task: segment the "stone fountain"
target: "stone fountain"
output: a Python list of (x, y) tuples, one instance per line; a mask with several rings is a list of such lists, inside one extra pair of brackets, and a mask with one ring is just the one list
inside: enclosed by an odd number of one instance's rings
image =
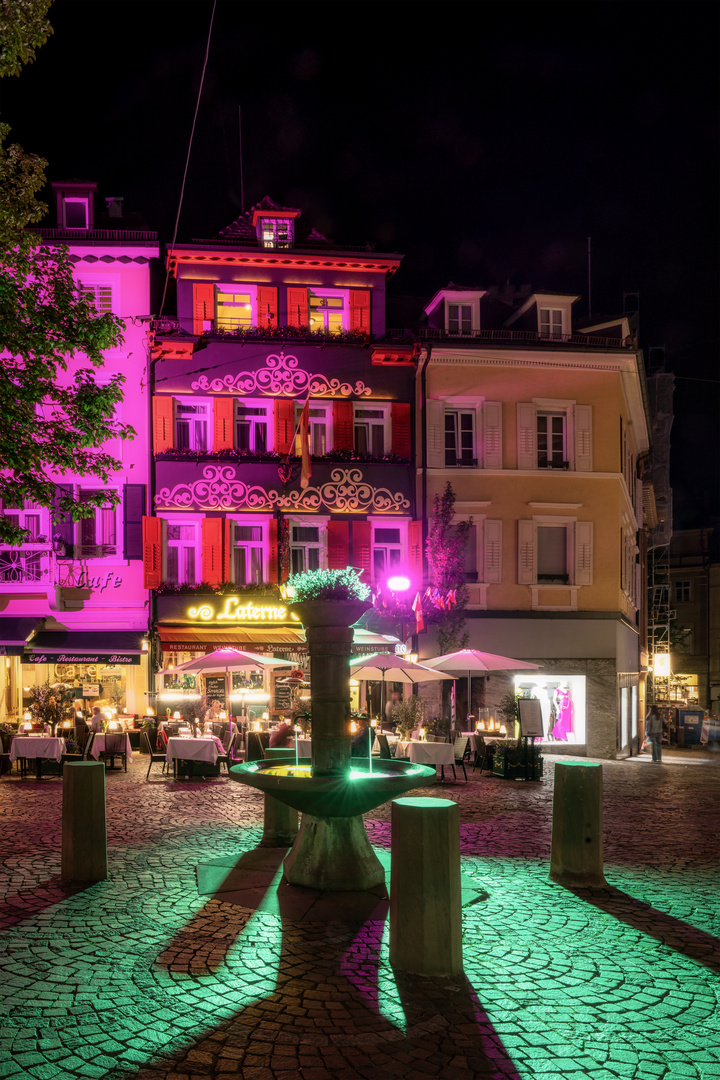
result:
[(361, 600), (316, 599), (293, 604), (292, 610), (304, 624), (312, 666), (312, 757), (288, 763), (269, 760), (235, 766), (230, 770), (231, 779), (265, 792), (303, 813), (301, 828), (293, 846), (284, 861), (284, 875), (289, 883), (324, 891), (362, 891), (384, 883), (384, 869), (371, 847), (361, 815), (408, 791), (434, 783), (436, 770), (408, 762), (351, 757), (349, 663), (353, 638), (352, 626), (371, 605)]

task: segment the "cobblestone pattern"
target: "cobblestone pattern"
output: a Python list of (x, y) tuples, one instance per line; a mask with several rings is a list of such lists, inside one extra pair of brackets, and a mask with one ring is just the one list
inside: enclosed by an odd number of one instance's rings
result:
[[(462, 978), (430, 980), (395, 976), (388, 964), (387, 923), (299, 923), (198, 895), (194, 867), (207, 859), (240, 854), (256, 846), (262, 831), (262, 797), (230, 781), (144, 781), (146, 763), (136, 757), (126, 774), (107, 774), (109, 880), (83, 890), (67, 888), (59, 879), (62, 781), (4, 778), (0, 784), (3, 944), (0, 953), (0, 1077), (191, 1079), (210, 1076), (265, 1080), (347, 1080), (590, 1077), (595, 1079), (720, 1078), (717, 879), (719, 762), (686, 754), (655, 768), (643, 760), (604, 763), (606, 891), (571, 892), (548, 882), (553, 759), (546, 758), (547, 783), (527, 784), (472, 774), (470, 781), (431, 789), (460, 803), (463, 870), (478, 885), (480, 900), (463, 909), (465, 972)], [(367, 815), (368, 830), (375, 845), (390, 846), (388, 806)]]

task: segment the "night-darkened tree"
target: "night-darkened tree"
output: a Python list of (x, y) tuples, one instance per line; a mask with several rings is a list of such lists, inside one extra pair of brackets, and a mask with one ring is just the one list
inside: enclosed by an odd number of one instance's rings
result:
[[(114, 420), (116, 404), (122, 400), (122, 376), (114, 376), (100, 387), (93, 371), (103, 365), (103, 351), (122, 342), (122, 322), (111, 314), (98, 315), (91, 299), (78, 293), (67, 248), (43, 245), (28, 227), (39, 223), (47, 208), (36, 198), (45, 181), (45, 160), (7, 142), (10, 128), (0, 123), (0, 417), (0, 497), (4, 509), (19, 508), (28, 503), (55, 509), (55, 514), (69, 513), (76, 519), (92, 515), (96, 506), (117, 503), (118, 497), (111, 491), (99, 491), (80, 503), (67, 494), (55, 503), (55, 481), (65, 471), (94, 477), (107, 484), (121, 463), (101, 448), (108, 439), (133, 437), (133, 429)], [(3, 0), (0, 12), (0, 75), (18, 75), (23, 63), (33, 61), (35, 50), (51, 32), (46, 16), (50, 0)], [(0, 514), (0, 542), (18, 545), (31, 537), (12, 520)]]
[(438, 625), (438, 644), (441, 654), (464, 648), (468, 642), (468, 635), (465, 631), (465, 610), (469, 596), (465, 580), (465, 552), (472, 523), (471, 518), (457, 524), (453, 524), (455, 497), (452, 485), (448, 483), (442, 495), (435, 495), (433, 516), (429, 529), (426, 546), (426, 553), (429, 566), (433, 607), (432, 618)]

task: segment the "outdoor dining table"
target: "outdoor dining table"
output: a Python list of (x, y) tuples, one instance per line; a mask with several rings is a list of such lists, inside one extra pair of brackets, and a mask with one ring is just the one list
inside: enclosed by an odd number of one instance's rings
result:
[(9, 754), (11, 762), (34, 760), (37, 780), (41, 778), (42, 760), (53, 760), (60, 764), (66, 745), (64, 738), (39, 735), (32, 736), (15, 736), (12, 741)]
[(435, 766), (440, 765), (442, 778), (444, 779), (444, 768), (446, 764), (454, 767), (455, 759), (454, 747), (451, 743), (435, 742), (425, 742), (418, 740), (405, 741), (399, 740), (397, 744), (396, 758), (405, 758), (412, 762), (423, 765)]
[(107, 733), (96, 733), (93, 740), (89, 753), (92, 758), (98, 760), (101, 753), (105, 750), (106, 740), (106, 734), (115, 735), (124, 735), (125, 745), (125, 752), (129, 760), (132, 760), (132, 749), (129, 734), (126, 732), (109, 732)]
[[(176, 763), (178, 760), (190, 763), (196, 762), (215, 768), (219, 756), (225, 753), (221, 740), (215, 736), (210, 737), (190, 738), (175, 736), (169, 737), (166, 753), (166, 761), (173, 764), (174, 775), (177, 771)], [(190, 764), (190, 775), (193, 775), (193, 768)]]

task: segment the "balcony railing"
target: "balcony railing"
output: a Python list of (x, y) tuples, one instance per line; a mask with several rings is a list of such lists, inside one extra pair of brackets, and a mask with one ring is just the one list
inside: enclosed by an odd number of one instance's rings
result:
[(391, 340), (411, 340), (416, 339), (432, 341), (460, 341), (464, 343), (485, 342), (503, 344), (519, 344), (528, 343), (548, 345), (569, 345), (581, 347), (620, 348), (633, 348), (633, 342), (631, 338), (606, 337), (580, 333), (551, 335), (529, 330), (489, 329), (463, 332), (434, 328), (423, 327), (417, 332), (407, 329), (388, 329), (385, 336)]
[(96, 229), (44, 227), (35, 227), (30, 230), (45, 239), (53, 239), (80, 242), (85, 241), (91, 242), (118, 241), (136, 242), (147, 241), (157, 241), (157, 232), (144, 229)]
[(54, 579), (54, 556), (50, 545), (27, 544), (20, 547), (6, 547), (0, 548), (0, 582), (6, 585), (14, 584), (37, 583), (52, 584)]

